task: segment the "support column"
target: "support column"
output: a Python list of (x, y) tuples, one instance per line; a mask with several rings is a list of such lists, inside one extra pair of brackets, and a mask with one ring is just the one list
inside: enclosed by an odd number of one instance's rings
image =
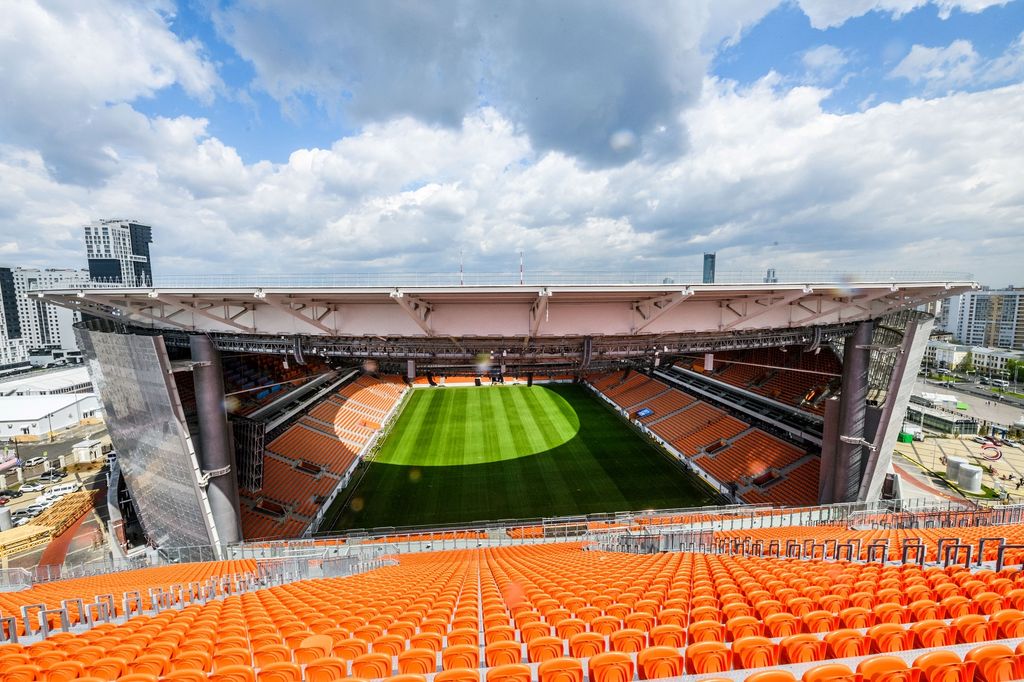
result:
[[(865, 321), (857, 324), (854, 334), (845, 341), (839, 423), (839, 436), (863, 440), (865, 433), (865, 420), (870, 354), (869, 347), (872, 341), (873, 321)], [(846, 443), (838, 439), (834, 483), (834, 501), (838, 503), (856, 500), (858, 496), (864, 460), (864, 446), (857, 444)]]
[(929, 317), (921, 320), (908, 322), (899, 354), (894, 364), (884, 404), (873, 441), (876, 447), (867, 459), (860, 488), (859, 501), (873, 501), (879, 499), (886, 475), (891, 467), (893, 451), (906, 417), (909, 403), (935, 318)]
[(819, 479), (819, 491), (818, 500), (819, 504), (831, 504), (837, 502), (834, 498), (837, 461), (837, 450), (839, 430), (840, 410), (840, 398), (832, 396), (824, 401), (824, 420), (822, 437), (821, 456)]
[(193, 369), (193, 375), (198, 416), (200, 448), (199, 457), (201, 470), (209, 476), (207, 495), (221, 545), (241, 541), (241, 531), (238, 486), (225, 403), (225, 395), (220, 355), (209, 336), (199, 334), (190, 336), (191, 359), (198, 364)]

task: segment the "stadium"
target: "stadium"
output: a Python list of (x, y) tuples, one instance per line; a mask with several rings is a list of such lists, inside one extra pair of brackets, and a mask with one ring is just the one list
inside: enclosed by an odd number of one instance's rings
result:
[(985, 506), (949, 495), (924, 496), (891, 463), (932, 320), (927, 304), (975, 286), (959, 280), (734, 284), (572, 284), (552, 280), (544, 284), (227, 282), (133, 288), (100, 285), (38, 294), (86, 315), (77, 331), (116, 449), (108, 495), (115, 559), (54, 581), (11, 568), (0, 601), (3, 680), (70, 680), (286, 682), (393, 678), (402, 682), (596, 682), (662, 678), (749, 680), (1006, 680), (1024, 677), (1024, 520), (1018, 506)]

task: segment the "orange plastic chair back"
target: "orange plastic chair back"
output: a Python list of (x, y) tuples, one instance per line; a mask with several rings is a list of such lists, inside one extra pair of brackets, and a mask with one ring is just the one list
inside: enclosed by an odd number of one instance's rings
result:
[(687, 672), (691, 674), (701, 674), (731, 671), (731, 652), (725, 644), (717, 642), (702, 642), (689, 646), (686, 650), (686, 664)]
[(583, 670), (580, 661), (570, 658), (553, 658), (541, 662), (538, 669), (539, 682), (583, 682)]
[(399, 674), (405, 675), (407, 674), (424, 675), (435, 672), (437, 667), (436, 659), (437, 659), (436, 653), (432, 650), (424, 648), (414, 648), (402, 652), (398, 656), (398, 664)]
[(606, 652), (590, 657), (588, 661), (588, 677), (591, 682), (631, 682), (635, 670), (633, 662), (629, 655), (621, 652)]
[(486, 674), (486, 682), (530, 682), (531, 678), (531, 671), (529, 667), (523, 664), (507, 664), (489, 668)]
[(569, 643), (570, 655), (575, 658), (587, 658), (605, 651), (605, 641), (604, 637), (596, 633), (581, 633), (570, 638)]
[(527, 645), (528, 662), (536, 663), (558, 658), (563, 657), (563, 642), (560, 638), (547, 636), (533, 638)]
[(377, 678), (390, 677), (392, 670), (392, 663), (391, 656), (381, 653), (367, 653), (356, 657), (351, 663), (353, 677), (354, 676), (365, 678)]
[(442, 652), (442, 669), (449, 670), (462, 668), (465, 669), (474, 669), (479, 667), (479, 647), (467, 644), (460, 644), (446, 647)]
[(480, 673), (478, 669), (462, 668), (451, 668), (438, 673), (433, 678), (434, 682), (480, 682)]
[(676, 648), (664, 646), (652, 646), (640, 652), (637, 657), (637, 664), (640, 679), (644, 680), (671, 677), (680, 677), (683, 673), (683, 659)]
[(306, 682), (331, 682), (346, 677), (347, 673), (347, 665), (345, 661), (335, 658), (324, 657), (326, 658), (317, 659), (306, 665), (305, 672)]

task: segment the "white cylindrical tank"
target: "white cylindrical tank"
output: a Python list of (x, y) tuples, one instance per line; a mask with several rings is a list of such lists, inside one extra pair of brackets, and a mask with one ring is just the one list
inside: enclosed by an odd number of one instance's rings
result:
[(980, 466), (972, 464), (964, 463), (959, 466), (958, 477), (958, 485), (964, 490), (971, 493), (980, 493), (982, 490), (981, 484), (982, 480), (982, 470)]
[(967, 462), (963, 458), (955, 457), (948, 457), (946, 464), (946, 477), (951, 481), (958, 481), (958, 476), (959, 468)]

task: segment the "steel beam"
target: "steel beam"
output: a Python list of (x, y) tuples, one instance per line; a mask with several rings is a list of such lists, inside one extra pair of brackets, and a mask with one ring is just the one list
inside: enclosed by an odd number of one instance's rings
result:
[[(752, 302), (763, 307), (750, 313), (744, 304), (744, 313), (740, 315), (737, 319), (721, 327), (723, 331), (731, 330), (741, 323), (748, 322), (782, 306), (790, 305), (813, 293), (814, 289), (810, 287), (805, 287), (804, 289), (787, 294), (776, 299), (770, 294), (768, 298), (768, 303), (761, 303), (755, 298), (743, 299), (743, 303), (748, 304)], [(726, 306), (729, 310), (735, 313), (735, 309), (730, 306)]]

